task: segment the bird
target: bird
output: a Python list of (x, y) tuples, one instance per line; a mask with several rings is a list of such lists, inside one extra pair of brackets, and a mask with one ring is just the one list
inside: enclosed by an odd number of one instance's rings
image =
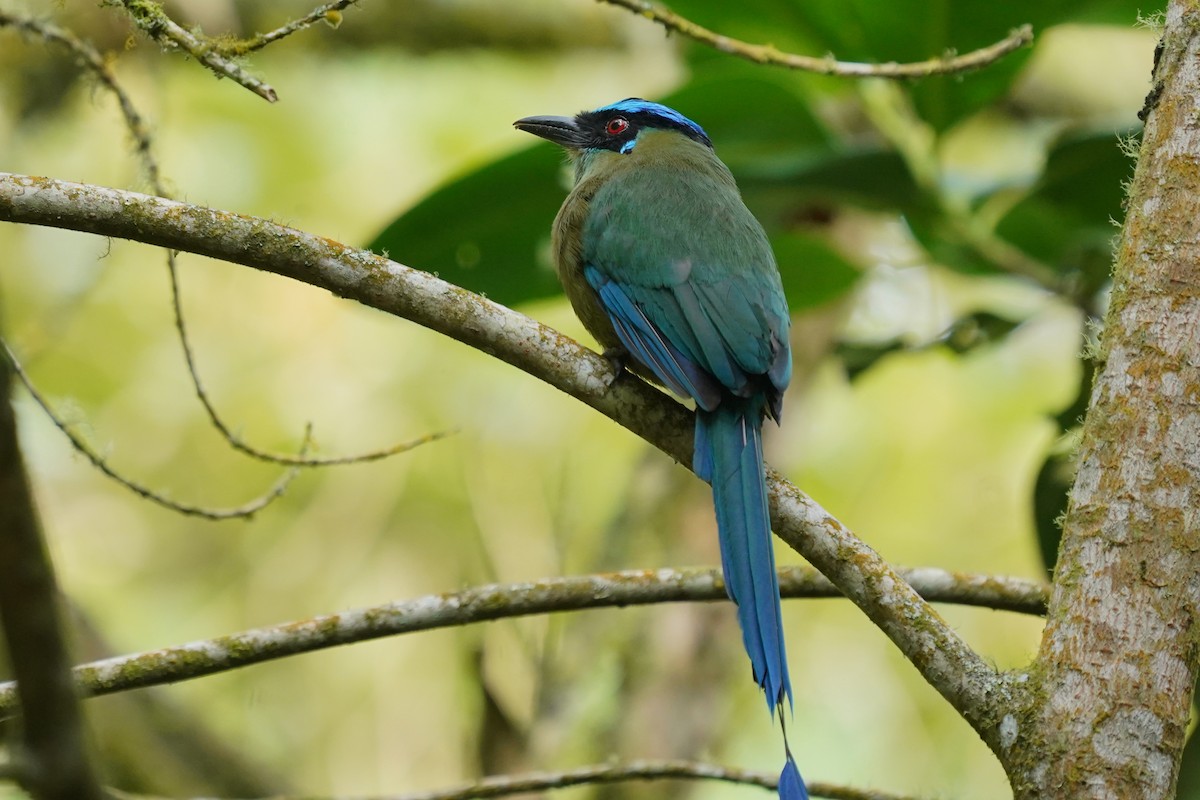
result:
[[(724, 582), (737, 613), (754, 680), (764, 692), (771, 717), (793, 703), (770, 527), (762, 438), (764, 420), (781, 420), (783, 395), (791, 378), (790, 317), (780, 275), (766, 232), (744, 203), (734, 179), (702, 127), (673, 108), (639, 98), (628, 98), (575, 116), (531, 116), (514, 121), (515, 128), (563, 146), (574, 165), (574, 182), (552, 225), (552, 249), (557, 275), (577, 316), (611, 359), (696, 404), (693, 471), (712, 486)], [(783, 732), (786, 763), (779, 782), (780, 797), (789, 800), (808, 797)]]

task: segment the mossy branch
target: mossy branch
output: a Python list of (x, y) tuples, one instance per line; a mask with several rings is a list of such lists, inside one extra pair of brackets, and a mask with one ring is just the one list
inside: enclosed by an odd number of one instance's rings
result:
[[(74, 676), (84, 696), (97, 696), (198, 678), (285, 657), (390, 636), (538, 614), (674, 602), (723, 602), (728, 600), (719, 569), (695, 568), (645, 570), (549, 579), (523, 583), (483, 585), (448, 594), (431, 595), (235, 633), (173, 647), (105, 659), (76, 667)], [(1017, 578), (953, 573), (931, 567), (897, 571), (923, 597), (928, 601), (1002, 609), (1033, 615), (1044, 613), (1049, 588), (1036, 582)], [(780, 594), (785, 598), (817, 598), (842, 596), (833, 584), (810, 567), (784, 567), (779, 569)], [(0, 682), (0, 718), (16, 709), (16, 684)]]

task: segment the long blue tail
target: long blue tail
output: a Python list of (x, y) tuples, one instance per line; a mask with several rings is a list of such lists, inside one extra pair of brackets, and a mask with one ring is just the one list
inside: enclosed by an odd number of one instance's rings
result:
[(766, 401), (762, 395), (750, 398), (725, 398), (714, 412), (698, 411), (696, 423), (694, 469), (700, 477), (712, 483), (724, 577), (728, 594), (736, 605), (746, 651), (750, 658), (755, 680), (764, 691), (771, 714), (787, 699), (790, 705), (792, 697), (782, 625), (779, 594), (768, 511), (761, 431)]

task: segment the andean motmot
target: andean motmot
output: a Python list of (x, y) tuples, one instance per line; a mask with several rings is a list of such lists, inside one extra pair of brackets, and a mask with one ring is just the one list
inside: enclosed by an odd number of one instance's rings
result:
[[(701, 127), (672, 108), (631, 97), (574, 117), (538, 116), (519, 119), (514, 126), (565, 147), (574, 162), (575, 184), (553, 222), (552, 245), (558, 276), (577, 315), (600, 344), (639, 373), (696, 402), (693, 470), (712, 485), (725, 585), (735, 605), (755, 681), (764, 691), (772, 715), (791, 695), (768, 509), (762, 441), (764, 417), (780, 420), (783, 394), (790, 380), (789, 313), (774, 256), (764, 230), (745, 205), (734, 180)], [(790, 800), (807, 796), (789, 751), (779, 793)]]

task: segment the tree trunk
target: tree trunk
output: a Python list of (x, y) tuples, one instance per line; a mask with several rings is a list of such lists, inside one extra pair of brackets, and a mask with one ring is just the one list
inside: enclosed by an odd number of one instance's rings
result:
[(1038, 657), (1026, 675), (1013, 682), (1021, 701), (1000, 753), (1019, 799), (1088, 798), (1169, 798), (1173, 796), (1197, 672), (1196, 612), (1200, 596), (1200, 206), (1200, 1), (1171, 1), (1147, 107), (1149, 112), (1116, 261), (1113, 291), (1060, 552), (1047, 624)]

